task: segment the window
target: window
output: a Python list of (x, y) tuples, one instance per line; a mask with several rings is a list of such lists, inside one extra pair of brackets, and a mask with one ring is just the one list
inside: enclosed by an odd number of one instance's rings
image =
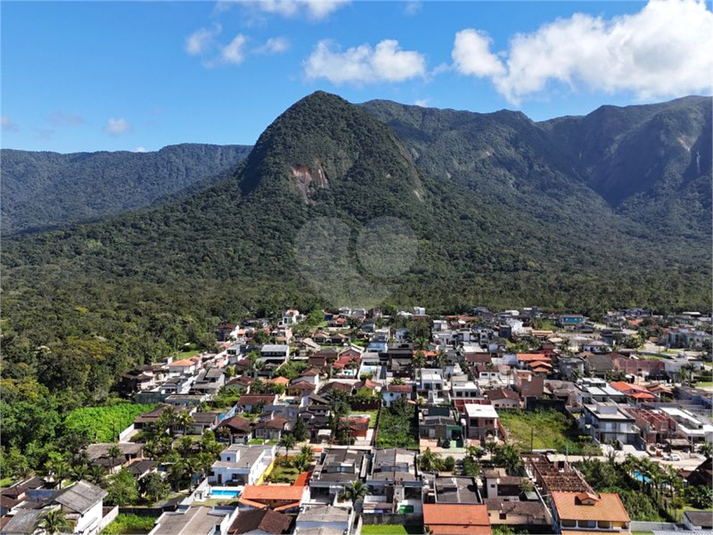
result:
[(576, 521), (574, 520), (562, 520), (561, 523), (563, 527), (576, 527)]
[(507, 514), (505, 513), (500, 513), (499, 515), (499, 519), (502, 520), (506, 520), (507, 518)]
[(579, 520), (579, 527), (591, 528), (595, 528), (597, 524), (597, 522), (593, 520)]
[(599, 521), (597, 522), (597, 526), (598, 528), (607, 529), (611, 529), (612, 525), (612, 523), (608, 521)]

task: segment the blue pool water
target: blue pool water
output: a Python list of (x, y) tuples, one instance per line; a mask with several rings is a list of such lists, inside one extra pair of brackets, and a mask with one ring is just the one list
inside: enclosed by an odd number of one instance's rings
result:
[(235, 498), (240, 495), (240, 491), (238, 490), (211, 490), (211, 498), (216, 497), (228, 497)]

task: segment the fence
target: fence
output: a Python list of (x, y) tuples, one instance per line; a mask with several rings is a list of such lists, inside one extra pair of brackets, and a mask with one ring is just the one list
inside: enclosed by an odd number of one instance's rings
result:
[(420, 514), (401, 514), (379, 513), (362, 514), (363, 525), (419, 525), (423, 524), (423, 516)]
[(97, 528), (97, 532), (99, 532), (112, 522), (119, 514), (119, 507), (117, 506), (112, 507), (103, 507), (102, 510), (103, 515), (98, 524)]
[(641, 531), (664, 530), (673, 531), (678, 529), (677, 524), (673, 523), (659, 522), (631, 521), (630, 528), (632, 532)]
[(131, 425), (124, 430), (119, 434), (119, 442), (123, 442), (124, 441), (130, 436), (134, 433), (135, 429), (133, 422)]

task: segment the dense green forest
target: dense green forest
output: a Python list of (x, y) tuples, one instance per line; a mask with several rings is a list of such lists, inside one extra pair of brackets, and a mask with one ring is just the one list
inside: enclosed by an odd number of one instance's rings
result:
[(251, 147), (238, 145), (222, 146), (199, 144), (182, 144), (166, 147), (156, 152), (134, 153), (125, 151), (63, 154), (48, 152), (32, 152), (4, 149), (0, 153), (2, 165), (2, 194), (1, 207), (3, 235), (24, 231), (51, 228), (77, 221), (85, 221), (140, 208), (192, 188), (206, 187), (232, 171), (246, 157)]
[[(521, 114), (507, 111), (486, 115), (418, 108), (380, 102), (357, 106), (320, 91), (293, 105), (264, 132), (250, 154), (233, 175), (168, 202), (86, 224), (75, 224), (54, 230), (4, 239), (2, 311), (3, 447), (32, 452), (41, 464), (45, 449), (73, 434), (64, 425), (65, 414), (78, 407), (105, 403), (118, 374), (137, 364), (162, 359), (186, 343), (209, 347), (217, 323), (257, 315), (271, 316), (288, 307), (359, 305), (365, 287), (394, 305), (424, 305), (431, 313), (468, 311), (478, 303), (497, 308), (533, 305), (600, 315), (610, 308), (635, 305), (662, 311), (711, 308), (711, 228), (688, 220), (706, 216), (710, 223), (710, 180), (687, 174), (676, 184), (667, 177), (694, 157), (701, 172), (710, 171), (710, 152), (695, 155), (682, 144), (669, 146), (673, 130), (663, 130), (649, 150), (661, 154), (660, 172), (648, 172), (648, 182), (636, 174), (637, 190), (615, 200), (598, 181), (594, 155), (580, 160), (577, 143), (591, 143), (596, 131), (585, 118), (563, 118), (569, 134), (556, 124), (534, 123)], [(630, 108), (615, 108), (606, 114), (621, 114), (598, 149), (611, 154), (613, 145), (656, 127), (658, 114), (710, 117), (710, 99), (693, 99), (651, 107), (648, 119), (631, 128)], [(384, 216), (396, 218), (413, 232), (414, 258), (401, 271), (388, 271), (401, 252), (379, 233), (371, 257), (358, 257), (365, 227)], [(649, 217), (668, 218), (666, 206), (655, 204), (664, 189), (695, 197), (669, 213), (681, 222), (653, 227), (646, 223)], [(299, 265), (304, 257), (317, 259), (319, 285)], [(301, 230), (315, 221), (325, 221), (306, 242)], [(652, 199), (642, 211), (635, 212), (636, 199)], [(42, 431), (32, 431), (41, 417)], [(641, 160), (640, 150), (628, 158)]]

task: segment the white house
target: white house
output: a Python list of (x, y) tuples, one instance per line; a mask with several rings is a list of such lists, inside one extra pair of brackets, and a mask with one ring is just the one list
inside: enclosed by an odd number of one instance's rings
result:
[(413, 388), (410, 384), (402, 385), (388, 384), (381, 392), (385, 404), (388, 408), (394, 402), (402, 397), (408, 400), (412, 397)]
[(422, 369), (420, 375), (420, 390), (433, 391), (443, 391), (445, 384), (441, 369)]
[(220, 455), (220, 460), (213, 463), (208, 483), (220, 485), (253, 485), (258, 484), (265, 473), (271, 465), (275, 458), (276, 446), (252, 446), (233, 444), (226, 448)]
[(265, 344), (261, 350), (259, 360), (265, 362), (283, 363), (289, 359), (290, 353), (289, 345), (283, 344), (284, 345), (274, 344)]
[(353, 518), (354, 513), (352, 507), (337, 507), (326, 505), (318, 505), (320, 506), (304, 507), (296, 518), (294, 533), (296, 535), (304, 532), (315, 533), (324, 533), (328, 534), (335, 533), (346, 535), (350, 535), (352, 530)]

